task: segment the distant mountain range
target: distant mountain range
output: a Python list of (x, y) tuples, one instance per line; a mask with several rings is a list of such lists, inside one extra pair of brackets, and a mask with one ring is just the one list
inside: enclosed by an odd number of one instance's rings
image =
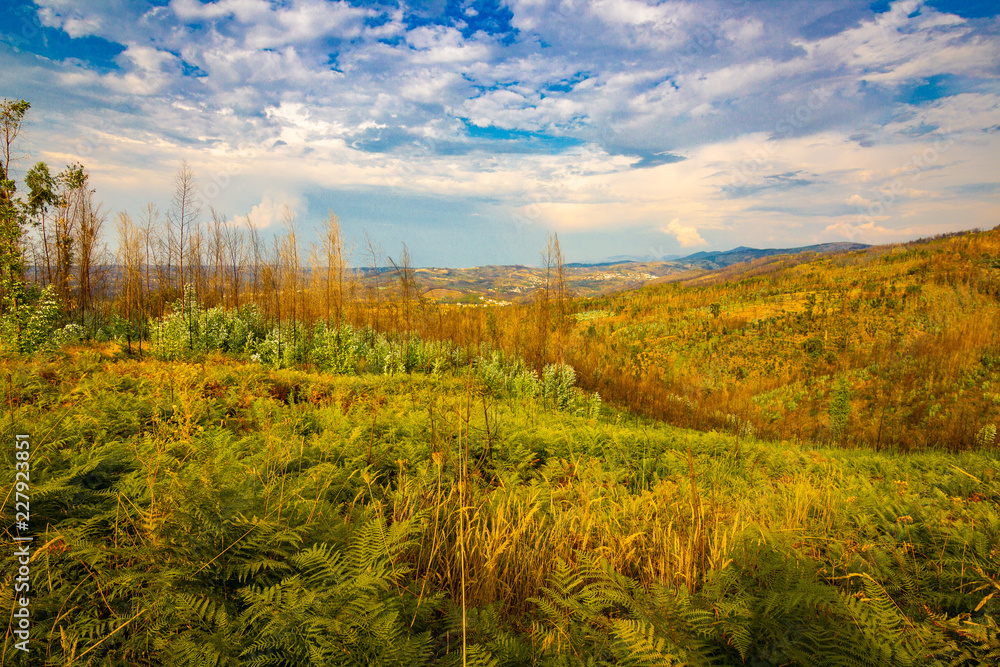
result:
[(780, 249), (759, 249), (742, 246), (726, 251), (698, 252), (679, 259), (678, 261), (699, 264), (712, 264), (718, 267), (723, 267), (742, 262), (748, 262), (763, 257), (785, 254), (796, 254), (804, 252), (814, 252), (824, 254), (853, 251), (868, 248), (870, 245), (848, 242), (839, 242), (835, 243), (826, 243), (794, 248)]
[(617, 255), (608, 258), (599, 263), (589, 264), (579, 264), (579, 266), (600, 266), (634, 262), (644, 263), (651, 262), (672, 261), (681, 259), (681, 255), (667, 255), (659, 257), (651, 255), (640, 256), (632, 255)]
[(701, 268), (720, 268), (742, 262), (748, 262), (763, 257), (785, 254), (796, 254), (809, 251), (824, 254), (859, 250), (871, 247), (865, 244), (848, 242), (835, 242), (792, 248), (771, 248), (761, 249), (742, 246), (726, 251), (702, 251), (685, 256), (671, 255), (659, 257), (622, 255), (610, 257), (602, 262), (590, 263), (572, 263), (565, 266), (579, 268), (608, 266), (627, 263), (669, 262), (694, 266)]

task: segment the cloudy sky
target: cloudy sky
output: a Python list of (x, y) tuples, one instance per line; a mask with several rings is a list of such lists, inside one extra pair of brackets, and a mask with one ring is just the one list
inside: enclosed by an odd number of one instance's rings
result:
[(738, 246), (787, 247), (830, 241), (893, 242), (947, 231), (1000, 225), (1000, 5), (992, 0), (809, 1), (497, 0), (378, 2), (307, 0), (0, 0), (0, 97), (27, 99), (32, 105), (21, 168), (41, 159), (56, 167), (80, 160), (109, 211), (138, 212), (148, 201), (167, 208), (177, 167), (186, 159), (197, 176), (202, 201), (233, 221), (249, 214), (258, 225), (278, 230), (286, 204), (306, 240), (331, 209), (358, 246), (366, 229), (393, 257), (405, 241), (418, 265), (537, 264), (546, 232), (557, 231), (568, 261), (596, 261), (616, 255), (665, 256)]

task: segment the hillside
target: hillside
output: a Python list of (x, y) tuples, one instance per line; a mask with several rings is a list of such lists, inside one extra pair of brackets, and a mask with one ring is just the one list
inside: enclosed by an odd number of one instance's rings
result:
[[(795, 255), (803, 262), (814, 254), (840, 253), (869, 247), (858, 243), (827, 243), (807, 247), (784, 249), (759, 249), (740, 247), (727, 251), (701, 252), (680, 258), (633, 258), (594, 263), (566, 263), (564, 267), (567, 290), (579, 297), (593, 297), (619, 292), (655, 282), (690, 277), (735, 264), (781, 255)], [(413, 274), (424, 298), (443, 303), (454, 302), (480, 304), (503, 302), (526, 302), (534, 298), (539, 287), (545, 281), (545, 271), (540, 267), (517, 266), (487, 266), (467, 268), (415, 268)]]
[[(482, 304), (505, 302), (530, 302), (545, 279), (545, 271), (539, 267), (513, 266), (487, 266), (467, 268), (417, 268), (413, 270), (414, 279), (419, 286), (422, 297), (436, 302)], [(675, 275), (687, 269), (686, 265), (678, 265), (668, 262), (626, 262), (603, 265), (565, 265), (567, 287), (580, 296), (595, 296), (636, 287), (662, 277)]]
[(676, 264), (686, 264), (694, 268), (713, 269), (722, 268), (735, 264), (754, 261), (764, 257), (769, 257), (777, 255), (797, 255), (805, 253), (830, 254), (854, 251), (869, 248), (867, 244), (840, 242), (842, 243), (827, 243), (801, 247), (784, 249), (759, 249), (742, 246), (726, 251), (698, 252), (677, 260)]
[(973, 448), (1000, 422), (1000, 229), (819, 257), (798, 264), (789, 257), (769, 257), (617, 295), (583, 301), (556, 353), (581, 372), (584, 385), (633, 407), (680, 424), (765, 434), (778, 439), (831, 442), (908, 450), (943, 447), (955, 450)]
[(474, 309), (461, 313), (462, 331), (480, 332), (473, 340), (487, 342), (540, 364), (560, 359), (576, 368), (583, 386), (618, 405), (678, 425), (798, 442), (815, 442), (907, 451), (941, 448), (957, 451), (976, 448), (994, 440), (1000, 411), (1000, 229), (829, 254), (774, 255), (713, 270), (693, 270), (666, 277), (640, 288), (594, 298), (562, 299), (550, 291), (549, 300), (482, 313)]

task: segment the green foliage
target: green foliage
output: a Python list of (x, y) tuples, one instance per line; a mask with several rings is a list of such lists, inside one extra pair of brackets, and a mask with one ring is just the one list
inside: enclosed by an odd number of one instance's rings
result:
[(27, 288), (21, 283), (15, 283), (3, 292), (7, 305), (4, 313), (0, 318), (0, 333), (5, 345), (10, 345), (18, 354), (29, 355), (41, 351), (54, 349), (70, 339), (67, 335), (57, 335), (57, 325), (61, 317), (61, 308), (51, 285), (40, 292), (35, 289)]
[[(215, 355), (208, 364), (104, 357), (96, 348), (75, 348), (28, 360), (5, 359), (5, 434), (33, 434), (32, 485), (34, 647), (50, 664), (151, 665), (438, 664), (512, 665), (993, 664), (997, 653), (1000, 588), (1000, 500), (996, 452), (901, 455), (835, 450), (810, 450), (644, 423), (598, 423), (555, 406), (557, 393), (543, 398), (540, 379), (515, 360), (482, 353), (470, 368), (447, 349), (386, 339), (404, 367), (432, 366), (432, 373), (352, 374), (274, 368)], [(318, 328), (311, 339), (332, 336), (330, 360), (342, 345), (360, 370), (391, 351), (365, 330), (330, 332)], [(0, 560), (0, 604), (10, 607), (15, 557), (9, 549)], [(4, 449), (0, 485), (13, 487), (13, 453)], [(513, 391), (517, 379), (531, 374), (537, 395)], [(9, 645), (4, 664), (27, 664)], [(553, 385), (570, 374), (549, 371)]]
[(241, 654), (242, 664), (262, 667), (268, 665), (421, 665), (427, 661), (429, 634), (412, 634), (405, 621), (403, 603), (396, 589), (407, 570), (393, 564), (407, 544), (408, 526), (400, 522), (388, 527), (380, 516), (363, 523), (356, 529), (347, 552), (340, 552), (325, 544), (316, 544), (290, 558), (291, 572), (272, 586), (250, 586), (239, 593), (246, 606), (239, 619), (241, 634), (252, 639)]
[(532, 399), (542, 391), (542, 386), (535, 371), (528, 366), (523, 360), (509, 357), (498, 351), (494, 351), (489, 354), (477, 357), (475, 361), (475, 368), (478, 376), (490, 390), (497, 394), (506, 394), (521, 399)]
[[(163, 359), (178, 359), (190, 354), (214, 351), (238, 354), (253, 353), (264, 344), (267, 328), (255, 306), (251, 305), (244, 306), (237, 310), (228, 310), (220, 307), (204, 309), (196, 298), (193, 288), (189, 285), (185, 289), (183, 297), (174, 303), (169, 314), (159, 320), (151, 320), (147, 325), (152, 337), (152, 347), (154, 354)], [(269, 354), (271, 348), (265, 347)]]
[(632, 601), (631, 588), (632, 582), (614, 572), (599, 560), (586, 557), (578, 567), (570, 568), (564, 561), (557, 562), (548, 583), (540, 588), (540, 596), (531, 600), (538, 609), (538, 620), (533, 623), (531, 631), (533, 642), (542, 654), (577, 656), (596, 653), (600, 655), (607, 651), (611, 626), (610, 616), (616, 611), (624, 612)]
[(976, 439), (976, 444), (978, 448), (985, 449), (992, 447), (996, 440), (996, 425), (991, 423), (984, 426), (977, 432)]
[(555, 409), (582, 414), (587, 408), (582, 391), (576, 387), (576, 372), (570, 365), (560, 363), (547, 365), (543, 368), (541, 382), (541, 394)]
[(824, 353), (824, 344), (822, 339), (818, 337), (812, 337), (805, 340), (802, 345), (803, 350), (808, 358), (815, 361)]
[(835, 385), (831, 395), (829, 411), (831, 434), (834, 440), (839, 440), (843, 435), (848, 425), (851, 413), (851, 392), (849, 387), (845, 378), (840, 378)]
[(967, 667), (1000, 664), (1000, 625), (994, 617), (986, 616), (976, 621), (968, 617), (962, 618), (950, 619), (950, 629), (958, 639), (950, 641), (948, 646), (950, 650), (951, 658), (947, 664), (951, 667)]
[[(525, 400), (540, 396), (556, 409), (597, 418), (602, 412), (601, 397), (595, 393), (588, 396), (576, 386), (576, 372), (565, 363), (545, 366), (541, 377), (521, 359), (484, 347), (479, 354), (471, 355), (465, 348), (444, 342), (430, 341), (414, 336), (395, 337), (345, 324), (335, 327), (321, 321), (309, 329), (301, 322), (287, 321), (279, 326), (268, 326), (252, 304), (233, 311), (222, 308), (203, 309), (189, 285), (183, 297), (173, 304), (170, 313), (162, 318), (150, 320), (146, 325), (151, 334), (153, 352), (159, 359), (176, 360), (210, 352), (221, 352), (247, 356), (252, 360), (273, 368), (291, 367), (309, 363), (326, 372), (349, 375), (371, 373), (389, 376), (418, 372), (436, 374), (471, 366), (472, 373), (493, 393)], [(112, 334), (121, 340), (125, 333)]]
[[(25, 206), (16, 196), (16, 183), (11, 177), (9, 155), (4, 155), (4, 160), (0, 165), (0, 288), (5, 299), (0, 305), (0, 313), (5, 311), (11, 306), (10, 295), (22, 289), (24, 265), (21, 239), (25, 222)], [(5, 98), (0, 104), (0, 133), (5, 141), (13, 142), (19, 133), (30, 104), (24, 100), (9, 100)]]
[(27, 209), (32, 216), (40, 216), (45, 214), (48, 209), (59, 204), (60, 199), (56, 192), (57, 184), (56, 180), (52, 175), (47, 164), (39, 162), (28, 171), (25, 177), (25, 183), (29, 190)]
[[(833, 441), (839, 446), (918, 451), (936, 448), (959, 451), (977, 448), (976, 434), (985, 424), (1000, 422), (1000, 300), (1000, 275), (993, 263), (1000, 252), (999, 229), (831, 256), (767, 259), (598, 298), (577, 303), (581, 312), (606, 311), (607, 318), (578, 322), (560, 349), (561, 359), (578, 370), (585, 389), (599, 391), (605, 399), (675, 425), (707, 430), (729, 427), (726, 415), (738, 415), (762, 437), (799, 442)], [(849, 384), (851, 413), (845, 424), (830, 391), (841, 382)], [(515, 314), (511, 315), (507, 350), (518, 351)]]

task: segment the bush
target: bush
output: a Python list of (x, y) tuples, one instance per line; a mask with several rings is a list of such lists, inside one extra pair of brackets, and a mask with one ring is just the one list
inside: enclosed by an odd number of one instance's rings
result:
[(991, 448), (994, 444), (996, 436), (996, 425), (991, 423), (986, 425), (979, 430), (976, 437), (976, 446), (983, 449)]
[(40, 292), (35, 289), (26, 289), (22, 283), (13, 287), (12, 293), (7, 295), (7, 313), (0, 321), (0, 331), (5, 345), (10, 345), (20, 354), (28, 355), (36, 352), (55, 348), (59, 342), (55, 335), (56, 325), (60, 317), (61, 308), (52, 287), (48, 286)]
[(171, 313), (158, 320), (151, 320), (148, 326), (151, 336), (154, 354), (163, 359), (175, 359), (191, 352), (217, 351), (237, 354), (254, 353), (270, 334), (265, 334), (266, 327), (255, 305), (247, 305), (235, 310), (228, 310), (221, 307), (203, 310), (196, 298), (192, 288), (188, 286), (183, 297), (173, 304)]
[(556, 408), (562, 410), (570, 410), (575, 402), (576, 396), (573, 390), (576, 380), (576, 372), (570, 365), (561, 364), (551, 364), (544, 367), (542, 375), (542, 392), (545, 400), (551, 400)]

